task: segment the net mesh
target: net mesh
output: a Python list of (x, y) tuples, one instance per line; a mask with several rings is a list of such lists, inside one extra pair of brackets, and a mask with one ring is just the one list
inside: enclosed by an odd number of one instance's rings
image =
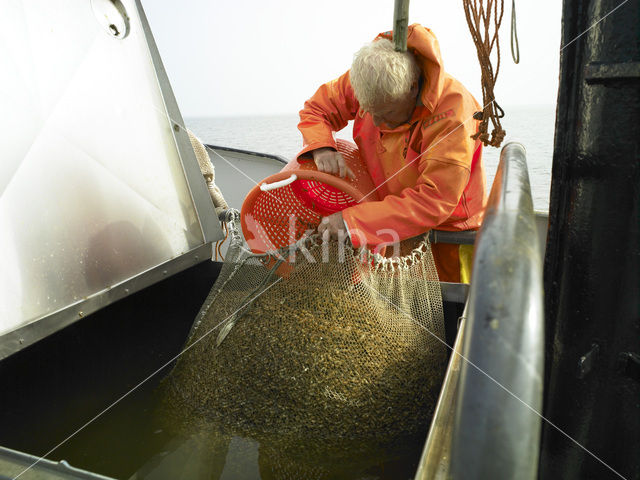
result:
[(212, 427), (225, 434), (249, 436), (272, 441), (285, 439), (326, 440), (333, 442), (372, 439), (381, 444), (393, 442), (399, 437), (426, 431), (445, 370), (444, 328), (441, 294), (431, 250), (425, 238), (410, 254), (399, 258), (386, 258), (333, 242), (322, 244), (314, 237), (299, 240), (291, 249), (258, 256), (246, 248), (239, 232), (239, 215), (234, 211), (229, 222), (231, 241), (223, 268), (197, 318), (183, 354), (164, 382), (164, 411), (173, 428), (190, 430)]

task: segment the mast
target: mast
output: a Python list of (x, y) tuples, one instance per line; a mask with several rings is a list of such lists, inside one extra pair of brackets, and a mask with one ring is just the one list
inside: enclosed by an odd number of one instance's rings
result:
[(407, 49), (408, 23), (409, 15), (409, 0), (395, 0), (394, 9), (394, 19), (393, 36), (395, 48), (396, 51), (405, 52)]

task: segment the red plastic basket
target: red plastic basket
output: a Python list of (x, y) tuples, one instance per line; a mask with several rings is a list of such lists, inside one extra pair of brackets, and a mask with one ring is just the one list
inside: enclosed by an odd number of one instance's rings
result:
[(343, 140), (337, 140), (337, 148), (354, 174), (355, 179), (343, 179), (334, 175), (317, 171), (315, 164), (312, 160), (301, 163), (294, 159), (277, 174), (268, 177), (250, 191), (243, 204), (241, 212), (241, 222), (245, 239), (253, 252), (260, 253), (277, 249), (293, 244), (308, 231), (317, 229), (322, 217), (333, 214), (357, 203), (378, 200), (374, 185), (360, 158), (357, 148), (354, 144)]

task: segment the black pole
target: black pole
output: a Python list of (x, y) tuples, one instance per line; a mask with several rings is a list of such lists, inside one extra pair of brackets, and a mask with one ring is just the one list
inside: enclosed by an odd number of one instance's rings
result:
[(545, 417), (557, 427), (544, 423), (540, 467), (540, 478), (640, 478), (640, 91), (640, 0), (564, 0), (561, 61), (548, 238), (544, 277), (546, 298), (546, 354)]

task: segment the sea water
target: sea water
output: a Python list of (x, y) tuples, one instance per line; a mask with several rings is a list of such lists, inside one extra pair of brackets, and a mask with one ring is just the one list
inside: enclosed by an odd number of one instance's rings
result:
[[(411, 478), (417, 469), (425, 435), (399, 440), (390, 454), (383, 459), (377, 449), (368, 452), (368, 444), (355, 445), (352, 459), (341, 450), (339, 462), (333, 462), (330, 454), (326, 453), (319, 457), (311, 451), (306, 455), (289, 455), (275, 445), (258, 441), (253, 438), (220, 433), (215, 427), (209, 428), (205, 425), (187, 433), (176, 434), (166, 428), (167, 422), (160, 417), (163, 390), (158, 386), (161, 376), (168, 374), (166, 370), (151, 379), (68, 439), (47, 456), (51, 459), (64, 459), (75, 467), (116, 479), (127, 480), (269, 480), (330, 479), (357, 480), (391, 480)], [(320, 452), (330, 452), (330, 445), (321, 445)]]
[[(278, 155), (288, 160), (293, 159), (302, 148), (302, 137), (296, 126), (300, 118), (295, 114), (272, 116), (230, 117), (186, 118), (185, 123), (204, 143)], [(548, 211), (555, 122), (555, 106), (504, 107), (505, 115), (501, 122), (506, 134), (503, 145), (514, 140), (523, 144), (527, 152), (527, 161), (535, 210)], [(483, 156), (489, 187), (492, 183), (500, 159), (500, 148), (484, 147)], [(336, 134), (338, 138), (352, 140), (351, 134), (352, 124)]]

